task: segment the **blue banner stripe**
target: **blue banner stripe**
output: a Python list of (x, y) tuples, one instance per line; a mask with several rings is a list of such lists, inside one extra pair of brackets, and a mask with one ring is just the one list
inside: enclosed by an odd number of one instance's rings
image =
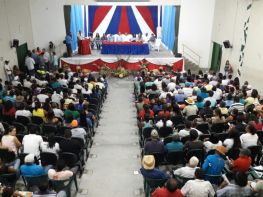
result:
[(140, 28), (138, 24), (132, 9), (131, 6), (126, 6), (127, 10), (127, 15), (129, 23), (130, 32), (131, 34), (136, 33), (136, 34), (141, 33), (142, 33)]
[(84, 32), (83, 32), (85, 37), (87, 37), (87, 27), (86, 14), (86, 7), (84, 4)]
[(149, 9), (151, 13), (152, 18), (156, 33), (157, 33), (158, 19), (158, 6), (147, 6)]
[(111, 33), (112, 32), (113, 34), (117, 34), (118, 32), (120, 22), (121, 14), (122, 6), (117, 6), (114, 13), (109, 25), (106, 31), (106, 35)]
[(88, 17), (89, 15), (88, 20), (89, 20), (88, 29), (87, 35), (90, 36), (89, 32), (91, 32), (92, 28), (95, 15), (95, 14), (97, 10), (100, 6), (88, 6)]
[(162, 27), (162, 6), (160, 6), (160, 27)]

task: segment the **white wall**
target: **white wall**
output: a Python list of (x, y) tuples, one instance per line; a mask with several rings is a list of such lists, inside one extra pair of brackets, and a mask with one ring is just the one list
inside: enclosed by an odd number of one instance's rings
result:
[(18, 39), (20, 45), (27, 42), (29, 48), (32, 48), (34, 45), (32, 30), (30, 13), (28, 0), (19, 0), (19, 6), (17, 0), (4, 0), (0, 1), (0, 77), (4, 80), (6, 80), (6, 73), (3, 67), (5, 60), (10, 60), (9, 64), (11, 68), (15, 65), (18, 65), (16, 51), (9, 46), (11, 46), (10, 42), (14, 39)]
[[(212, 46), (211, 39), (213, 23), (214, 10), (215, 4), (215, 0), (200, 0), (196, 1), (190, 0), (182, 0), (181, 3), (180, 22), (179, 31), (178, 50), (181, 54), (183, 52), (183, 48), (182, 44), (184, 44), (196, 53), (201, 56), (201, 60), (200, 67), (202, 68), (206, 68), (210, 66), (211, 58), (211, 50)], [(187, 51), (192, 57), (198, 60), (196, 55), (195, 55), (189, 51)], [(187, 55), (185, 56), (191, 60)]]
[[(63, 8), (64, 4), (63, 0), (47, 0), (43, 1), (37, 0), (29, 0), (30, 9), (32, 25), (33, 35), (35, 45), (34, 47), (48, 48), (49, 41), (51, 41), (57, 46), (61, 45), (62, 49), (62, 54), (66, 51), (66, 47), (64, 43), (63, 45), (63, 41), (65, 38), (66, 34), (64, 18), (64, 13)], [(58, 54), (59, 49), (55, 50)]]
[(151, 0), (148, 2), (133, 2), (135, 3), (129, 2), (98, 2), (95, 0), (64, 0), (64, 5), (181, 5), (181, 1), (184, 1), (182, 0), (167, 0), (163, 1), (157, 0)]

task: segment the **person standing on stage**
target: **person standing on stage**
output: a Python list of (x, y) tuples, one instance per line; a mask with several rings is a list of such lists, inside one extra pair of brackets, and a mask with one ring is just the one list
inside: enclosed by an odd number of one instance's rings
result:
[(121, 32), (119, 32), (119, 33), (116, 37), (116, 42), (123, 42), (123, 37), (121, 36)]
[(108, 37), (108, 41), (110, 42), (114, 42), (115, 40), (114, 35), (113, 37), (112, 31)]
[(72, 57), (72, 45), (71, 47), (72, 43), (72, 34), (70, 33), (68, 33), (66, 37), (65, 36), (67, 51), (68, 57)]
[(80, 29), (79, 32), (77, 34), (77, 39), (78, 41), (83, 40), (85, 40), (86, 39), (82, 32), (81, 31)]
[(43, 47), (42, 52), (45, 54), (43, 56), (44, 58), (46, 70), (49, 70), (50, 59), (50, 55)]

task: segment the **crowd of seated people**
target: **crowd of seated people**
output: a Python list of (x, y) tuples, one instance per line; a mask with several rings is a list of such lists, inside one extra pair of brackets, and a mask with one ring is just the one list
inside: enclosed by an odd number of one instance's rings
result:
[[(138, 114), (137, 118), (140, 137), (140, 144), (143, 150), (142, 153), (143, 160), (141, 172), (145, 179), (162, 179), (167, 182), (178, 176), (193, 179), (186, 182), (181, 188), (177, 184), (176, 188), (181, 189), (181, 194), (185, 196), (249, 196), (255, 193), (261, 194), (263, 190), (263, 181), (255, 179), (256, 187), (248, 187), (247, 174), (253, 169), (252, 166), (256, 166), (260, 164), (261, 155), (262, 129), (262, 124), (263, 100), (261, 100), (257, 90), (252, 88), (247, 81), (242, 85), (239, 81), (238, 77), (233, 80), (232, 75), (224, 76), (220, 73), (210, 71), (204, 74), (201, 70), (198, 74), (194, 74), (189, 70), (185, 73), (181, 73), (180, 70), (169, 75), (164, 72), (160, 69), (158, 74), (152, 72), (138, 74), (134, 80), (134, 93), (136, 101), (135, 105)], [(171, 163), (169, 160), (172, 154), (177, 154), (175, 159), (181, 162), (184, 166), (173, 171), (171, 170), (162, 171), (158, 170), (158, 166), (162, 164), (166, 165)], [(211, 184), (214, 179), (210, 176), (217, 176), (221, 177), (217, 191), (214, 190)], [(153, 196), (162, 196), (161, 194), (168, 193), (166, 185), (164, 188), (156, 190)], [(226, 177), (232, 181), (230, 185), (221, 175), (226, 173)], [(158, 164), (155, 164), (155, 159)]]
[[(23, 177), (45, 175), (44, 179), (39, 182), (40, 191), (34, 195), (52, 194), (44, 186), (48, 182), (47, 178), (58, 180), (64, 180), (76, 175), (79, 170), (80, 176), (89, 154), (87, 147), (91, 147), (92, 143), (92, 138), (95, 134), (94, 129), (98, 124), (103, 103), (107, 97), (107, 89), (108, 83), (105, 76), (101, 76), (96, 80), (94, 76), (90, 74), (74, 73), (69, 70), (64, 70), (59, 68), (57, 72), (49, 73), (24, 76), (20, 73), (16, 80), (21, 83), (15, 86), (8, 82), (0, 83), (1, 94), (0, 115), (1, 120), (0, 127), (0, 151), (6, 151), (5, 155), (0, 152), (0, 177), (6, 174), (10, 174), (7, 180), (11, 182), (20, 176), (19, 171)], [(69, 171), (64, 169), (68, 164), (67, 157), (60, 158), (62, 154), (70, 154), (71, 158), (76, 161), (76, 166), (71, 167)], [(52, 192), (56, 195), (65, 196), (63, 192), (59, 194)], [(30, 83), (30, 86), (25, 87), (25, 83)], [(7, 186), (6, 192), (11, 193)], [(44, 157), (44, 153), (49, 155)], [(12, 158), (11, 162), (8, 158)], [(3, 183), (2, 185), (9, 185)]]

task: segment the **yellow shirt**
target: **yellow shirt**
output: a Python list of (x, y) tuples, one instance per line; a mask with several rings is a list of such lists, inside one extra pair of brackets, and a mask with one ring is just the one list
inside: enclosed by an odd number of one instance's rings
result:
[(33, 116), (38, 116), (44, 119), (45, 117), (45, 115), (43, 109), (39, 109), (36, 111), (37, 110), (33, 110)]
[(90, 84), (92, 84), (95, 89), (96, 86), (94, 81), (91, 81)]
[(90, 90), (94, 89), (93, 88), (93, 85), (91, 83), (87, 83), (89, 91)]
[(105, 88), (104, 84), (102, 83), (96, 83), (94, 84), (99, 86), (99, 89), (101, 89)]
[(246, 110), (247, 106), (253, 104), (254, 102), (258, 102), (258, 98), (248, 97), (245, 101), (245, 108)]

